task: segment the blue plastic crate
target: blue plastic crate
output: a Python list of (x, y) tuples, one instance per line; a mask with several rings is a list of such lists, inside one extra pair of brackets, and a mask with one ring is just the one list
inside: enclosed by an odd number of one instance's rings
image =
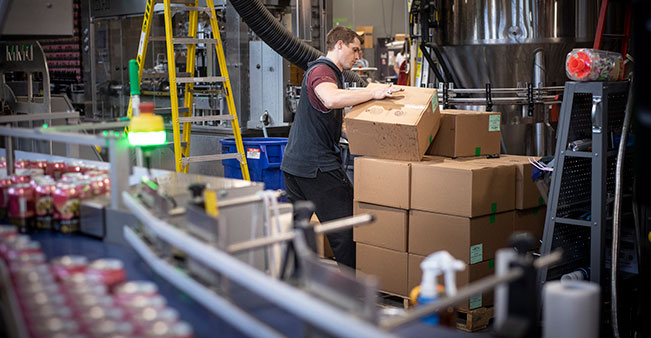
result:
[[(287, 142), (287, 138), (244, 138), (243, 143), (249, 170), (250, 177), (252, 181), (261, 182), (265, 183), (265, 189), (281, 190), (285, 190), (283, 174), (280, 167)], [(224, 176), (228, 178), (233, 178), (242, 179), (242, 175), (239, 161), (235, 159), (222, 160), (224, 167)], [(222, 148), (222, 153), (236, 153), (237, 149), (234, 139), (222, 139), (220, 141)]]

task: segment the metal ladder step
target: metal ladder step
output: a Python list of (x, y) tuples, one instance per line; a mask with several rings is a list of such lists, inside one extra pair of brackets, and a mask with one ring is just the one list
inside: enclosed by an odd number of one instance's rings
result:
[(178, 77), (176, 80), (177, 84), (180, 83), (198, 83), (202, 82), (217, 83), (225, 82), (225, 77), (219, 76), (209, 76), (207, 77)]
[(182, 160), (184, 166), (190, 163), (204, 162), (217, 161), (228, 159), (240, 159), (240, 153), (228, 153), (226, 154), (203, 155), (196, 156), (184, 157)]
[[(195, 38), (186, 36), (184, 37), (174, 37), (173, 40), (173, 44), (196, 44), (201, 43), (212, 44), (216, 44), (220, 41), (216, 39), (206, 38)], [(158, 36), (154, 37), (150, 37), (150, 41), (166, 41), (166, 37), (162, 36)]]
[[(196, 1), (192, 0), (170, 0), (170, 3), (173, 4), (179, 4), (194, 5)], [(162, 3), (165, 1), (163, 0), (155, 0), (155, 3)]]
[[(154, 112), (157, 114), (162, 115), (168, 115), (172, 113), (172, 108), (170, 107), (162, 107), (160, 108), (155, 108)], [(179, 113), (187, 113), (189, 112), (189, 108), (187, 107), (179, 107), (178, 110)]]
[(208, 7), (200, 7), (180, 6), (173, 6), (171, 7), (170, 7), (172, 12), (176, 12), (193, 11), (203, 12), (210, 13), (211, 9)]
[[(165, 78), (169, 78), (169, 73), (165, 72), (163, 73), (143, 73), (142, 78), (145, 79), (150, 79)], [(188, 72), (179, 72), (178, 74), (177, 72), (177, 77), (189, 77), (191, 74)]]
[(233, 120), (234, 117), (231, 115), (215, 115), (211, 116), (200, 116), (184, 117), (180, 117), (179, 119), (179, 123), (196, 122), (216, 121), (221, 120)]

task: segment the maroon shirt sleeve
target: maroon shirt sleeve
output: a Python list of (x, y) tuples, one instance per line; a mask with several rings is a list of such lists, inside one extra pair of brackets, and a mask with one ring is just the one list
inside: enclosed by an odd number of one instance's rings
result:
[(313, 107), (320, 111), (324, 113), (330, 111), (325, 106), (321, 100), (317, 95), (314, 89), (320, 84), (325, 82), (329, 82), (337, 84), (335, 72), (327, 65), (320, 65), (316, 67), (308, 74), (307, 85), (308, 98)]

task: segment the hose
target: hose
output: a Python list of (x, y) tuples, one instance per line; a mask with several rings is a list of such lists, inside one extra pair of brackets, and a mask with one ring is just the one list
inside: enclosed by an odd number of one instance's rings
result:
[[(244, 21), (254, 33), (279, 54), (293, 64), (304, 70), (307, 70), (307, 64), (323, 55), (320, 51), (305, 43), (286, 29), (269, 11), (260, 0), (229, 0), (233, 7)], [(354, 72), (345, 69), (343, 72), (345, 82), (355, 82), (360, 87), (366, 86), (367, 82)]]
[(614, 338), (619, 338), (618, 314), (617, 291), (617, 271), (618, 261), (620, 216), (621, 202), (622, 176), (624, 157), (627, 140), (628, 129), (630, 124), (634, 96), (633, 98), (633, 77), (631, 77), (631, 81), (629, 85), (629, 90), (627, 103), (625, 111), (625, 116), (622, 128), (616, 165), (615, 190), (613, 224), (611, 263), (611, 318)]

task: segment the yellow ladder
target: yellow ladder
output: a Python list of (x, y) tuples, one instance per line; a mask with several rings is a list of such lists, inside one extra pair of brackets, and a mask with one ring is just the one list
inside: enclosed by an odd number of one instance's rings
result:
[[(232, 91), (218, 23), (213, 0), (206, 0), (207, 7), (199, 7), (199, 0), (147, 0), (137, 57), (139, 67), (138, 78), (142, 82), (144, 62), (149, 41), (166, 41), (171, 108), (173, 131), (175, 162), (176, 172), (188, 172), (189, 163), (200, 162), (217, 161), (227, 159), (236, 159), (240, 162), (243, 179), (249, 181), (250, 177)], [(191, 122), (216, 121), (218, 120), (229, 120), (232, 127), (238, 153), (190, 156)], [(229, 115), (197, 116), (192, 116), (194, 83), (222, 83), (227, 101)], [(197, 43), (214, 44), (217, 54), (220, 72), (220, 76), (194, 77), (196, 48)], [(151, 25), (155, 3), (164, 3), (165, 37), (150, 37)], [(172, 26), (172, 17), (174, 12), (189, 11), (189, 36), (183, 37), (174, 36)], [(197, 38), (198, 17), (200, 12), (205, 12), (209, 15), (213, 35), (213, 39)], [(175, 63), (174, 45), (186, 45), (187, 51), (186, 71), (177, 77)], [(179, 108), (177, 84), (185, 84), (185, 95), (183, 103), (183, 107)], [(132, 117), (132, 105), (130, 101), (128, 112), (128, 116)], [(183, 127), (181, 136), (181, 122)], [(181, 6), (171, 6), (176, 4)]]

